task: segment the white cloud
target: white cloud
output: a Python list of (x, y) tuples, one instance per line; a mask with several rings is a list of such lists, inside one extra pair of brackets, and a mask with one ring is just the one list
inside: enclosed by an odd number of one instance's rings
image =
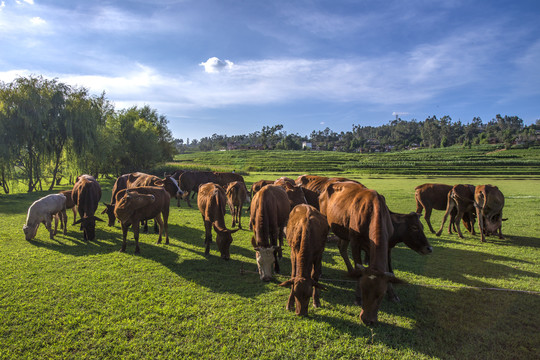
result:
[(32, 17), (30, 20), (30, 21), (34, 26), (38, 26), (46, 24), (46, 21), (39, 17)]
[(5, 1), (1, 1), (0, 4), (0, 11), (4, 10), (2, 9), (5, 8)]
[(205, 72), (210, 73), (216, 73), (221, 71), (225, 69), (230, 69), (233, 67), (234, 63), (228, 60), (220, 60), (219, 58), (215, 57), (211, 57), (205, 62), (200, 63), (199, 66), (204, 66), (205, 70)]

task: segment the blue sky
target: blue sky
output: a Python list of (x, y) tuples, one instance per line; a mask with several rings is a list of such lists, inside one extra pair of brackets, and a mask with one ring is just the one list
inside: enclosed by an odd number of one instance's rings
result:
[(174, 136), (186, 140), (217, 134), (236, 135), (257, 131), (266, 125), (283, 124), (285, 132), (303, 135), (328, 127), (336, 132), (352, 130), (352, 125), (382, 125), (395, 118), (395, 113), (405, 120), (448, 115), (467, 124), (476, 115), (486, 122), (498, 114), (520, 116), (527, 125), (540, 118), (540, 1), (384, 0), (275, 1), (271, 0), (162, 0), (148, 1), (0, 0), (0, 80), (10, 83), (16, 76), (42, 75), (76, 86), (84, 86), (99, 95), (103, 90), (118, 109), (147, 104), (166, 116)]

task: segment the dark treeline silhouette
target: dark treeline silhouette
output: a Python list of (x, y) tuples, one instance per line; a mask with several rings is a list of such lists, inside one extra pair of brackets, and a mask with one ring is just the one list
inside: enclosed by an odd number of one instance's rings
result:
[(460, 144), (467, 147), (477, 144), (502, 144), (507, 148), (516, 145), (527, 147), (540, 144), (540, 119), (530, 126), (524, 126), (523, 120), (516, 116), (497, 116), (485, 124), (478, 116), (465, 124), (460, 121), (453, 122), (449, 115), (439, 118), (435, 116), (429, 117), (423, 121), (397, 119), (380, 126), (369, 126), (353, 125), (351, 131), (337, 133), (328, 128), (321, 131), (312, 131), (309, 136), (302, 136), (298, 134), (290, 134), (282, 130), (284, 125), (264, 126), (262, 130), (244, 135), (237, 135), (231, 136), (214, 134), (211, 136), (185, 143), (181, 140), (177, 140), (177, 148), (181, 151), (185, 149), (205, 151), (229, 149), (268, 149), (299, 150), (305, 148), (320, 150), (351, 152), (373, 152), (394, 151), (422, 147), (433, 148), (444, 147)]

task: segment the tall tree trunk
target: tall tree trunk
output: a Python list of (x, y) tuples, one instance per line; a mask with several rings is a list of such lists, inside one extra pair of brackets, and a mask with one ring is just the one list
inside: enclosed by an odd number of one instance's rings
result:
[(56, 150), (55, 156), (56, 154), (55, 162), (55, 166), (53, 171), (51, 184), (48, 190), (51, 191), (57, 183), (56, 178), (59, 168), (60, 160), (62, 152), (63, 146), (60, 146), (60, 148)]

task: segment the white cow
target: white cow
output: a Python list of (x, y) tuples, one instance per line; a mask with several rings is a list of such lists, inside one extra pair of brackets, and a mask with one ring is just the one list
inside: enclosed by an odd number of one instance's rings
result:
[[(26, 240), (32, 240), (36, 235), (40, 223), (43, 223), (50, 232), (50, 239), (53, 239), (57, 229), (57, 219), (60, 218), (61, 223), (67, 217), (65, 213), (66, 209), (66, 197), (62, 194), (51, 194), (37, 200), (29, 207), (27, 215), (26, 224), (22, 227), (25, 234)], [(55, 216), (55, 229), (53, 230), (51, 225), (53, 216)], [(64, 224), (64, 234), (66, 234), (66, 224)], [(61, 212), (63, 214), (57, 217), (56, 215)]]

